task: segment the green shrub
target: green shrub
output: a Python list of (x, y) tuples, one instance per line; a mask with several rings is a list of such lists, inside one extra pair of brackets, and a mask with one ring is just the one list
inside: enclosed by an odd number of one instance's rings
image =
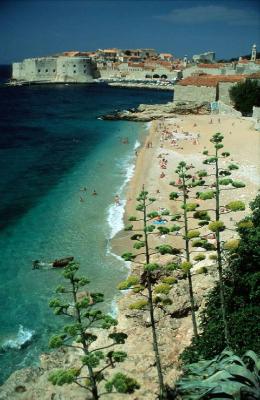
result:
[(224, 249), (229, 251), (233, 251), (237, 249), (239, 245), (239, 239), (232, 239), (227, 241), (226, 241), (224, 245)]
[(155, 263), (149, 263), (150, 264), (146, 264), (144, 267), (144, 270), (152, 272), (160, 269), (160, 268), (159, 264)]
[(170, 211), (166, 209), (162, 211), (161, 214), (163, 216), (165, 216), (170, 215)]
[(224, 179), (219, 179), (219, 184), (222, 185), (227, 185), (232, 184), (233, 180), (230, 178), (222, 178)]
[(203, 221), (199, 221), (198, 223), (199, 227), (200, 225), (201, 227), (209, 224), (209, 222), (205, 220), (201, 220)]
[(155, 211), (151, 211), (153, 212), (148, 213), (147, 217), (152, 219), (158, 217), (159, 215), (159, 213)]
[(209, 230), (213, 232), (220, 232), (225, 230), (225, 226), (223, 222), (221, 221), (212, 221), (208, 226)]
[(115, 389), (116, 392), (121, 393), (125, 393), (129, 394), (134, 392), (135, 390), (140, 388), (140, 386), (135, 379), (129, 377), (119, 372), (112, 377), (112, 379), (108, 380), (105, 385), (106, 390), (110, 393)]
[(174, 248), (170, 245), (161, 245), (156, 247), (156, 251), (157, 249), (161, 255), (170, 254), (176, 255), (181, 253), (180, 249)]
[(145, 308), (148, 304), (148, 301), (144, 299), (141, 299), (129, 305), (129, 309), (134, 310), (141, 310)]
[(228, 164), (228, 168), (230, 171), (234, 170), (238, 170), (239, 168), (239, 166), (233, 163), (232, 162), (229, 166)]
[(189, 239), (192, 239), (200, 236), (200, 231), (196, 230), (190, 230), (187, 235), (188, 240)]
[(233, 187), (238, 188), (242, 188), (246, 186), (245, 183), (244, 183), (240, 181), (233, 181), (232, 184)]
[(133, 225), (131, 224), (127, 224), (124, 229), (126, 231), (131, 231), (133, 229)]
[(187, 212), (191, 212), (196, 210), (197, 207), (199, 207), (199, 204), (195, 203), (187, 203), (185, 207), (184, 203), (182, 206), (183, 209), (186, 209)]
[(210, 260), (217, 260), (218, 258), (217, 254), (210, 254), (209, 257)]
[(237, 211), (243, 211), (245, 210), (245, 206), (244, 202), (237, 200), (238, 201), (233, 201), (227, 204), (226, 207), (228, 210), (236, 212)]
[(126, 261), (132, 261), (137, 257), (132, 253), (128, 252), (121, 255), (121, 257)]
[(160, 284), (156, 286), (155, 285), (154, 292), (157, 294), (163, 294), (167, 295), (170, 291), (171, 289), (171, 285), (167, 283), (164, 283)]
[(182, 261), (181, 267), (182, 269), (185, 273), (189, 271), (192, 267), (192, 266), (191, 262), (185, 261), (183, 263)]
[(172, 232), (176, 232), (180, 230), (182, 228), (178, 225), (174, 224), (174, 225), (170, 227), (170, 231)]
[(170, 200), (175, 200), (179, 198), (179, 194), (176, 192), (171, 192), (169, 195)]
[(184, 370), (184, 376), (180, 378), (176, 385), (178, 394), (182, 400), (201, 399), (244, 399), (257, 400), (260, 396), (259, 360), (256, 354), (251, 351), (247, 352), (242, 359), (238, 357), (231, 351), (225, 350), (218, 356), (211, 360), (202, 360), (194, 364), (187, 365)]
[(176, 213), (172, 215), (171, 220), (172, 221), (176, 221), (180, 219), (181, 219), (181, 214), (180, 213)]
[(207, 267), (203, 266), (204, 267), (201, 267), (196, 270), (196, 274), (206, 274), (208, 271)]
[(157, 228), (160, 233), (160, 234), (164, 235), (169, 234), (170, 230), (169, 228), (161, 226), (160, 226)]
[(128, 219), (128, 221), (133, 222), (131, 221), (136, 221), (137, 219), (137, 217), (135, 216), (130, 216)]
[(208, 175), (207, 171), (205, 170), (201, 170), (197, 172), (197, 174), (200, 178), (205, 177)]
[(177, 263), (169, 263), (165, 265), (164, 268), (165, 270), (170, 271), (174, 271), (179, 269), (179, 264)]
[(197, 239), (199, 240), (195, 240), (191, 243), (192, 247), (203, 247), (205, 245), (206, 241), (207, 240), (201, 239)]
[(194, 256), (193, 260), (195, 261), (199, 261), (197, 262), (204, 260), (205, 260), (206, 256), (204, 255), (206, 254), (200, 253), (196, 255), (197, 256)]
[(177, 281), (177, 279), (173, 277), (169, 277), (171, 276), (167, 277), (166, 277), (162, 279), (162, 282), (167, 284), (172, 285), (176, 283)]
[(118, 284), (117, 289), (122, 290), (124, 290), (129, 289), (129, 288), (138, 284), (140, 280), (138, 276), (134, 275), (130, 275), (127, 279), (123, 281)]
[(260, 86), (257, 80), (246, 79), (246, 81), (239, 82), (235, 85), (230, 88), (230, 96), (235, 105), (235, 109), (241, 112), (243, 116), (247, 116), (252, 115), (253, 106), (260, 107)]
[(197, 211), (193, 214), (193, 218), (198, 219), (209, 221), (210, 220), (210, 216), (209, 216), (207, 211), (201, 210), (202, 211)]
[(134, 243), (133, 248), (137, 249), (138, 250), (145, 246), (145, 243), (143, 241), (139, 241), (139, 242)]
[(226, 152), (222, 152), (221, 155), (224, 157), (229, 157), (230, 155), (230, 153), (225, 151)]
[(201, 192), (199, 196), (200, 199), (203, 200), (213, 199), (215, 196), (215, 191), (209, 191), (205, 192)]

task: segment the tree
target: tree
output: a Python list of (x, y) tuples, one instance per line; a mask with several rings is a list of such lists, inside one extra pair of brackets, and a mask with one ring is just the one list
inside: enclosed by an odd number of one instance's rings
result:
[[(69, 285), (67, 286), (60, 286), (55, 290), (62, 298), (56, 298), (50, 301), (50, 306), (56, 315), (63, 315), (74, 322), (63, 327), (63, 332), (51, 338), (49, 344), (50, 348), (58, 348), (65, 346), (80, 349), (83, 354), (81, 361), (82, 364), (80, 368), (73, 368), (56, 370), (50, 374), (49, 379), (54, 385), (60, 385), (74, 383), (90, 392), (94, 400), (99, 399), (101, 395), (112, 392), (114, 390), (121, 393), (130, 393), (139, 388), (138, 383), (133, 379), (121, 373), (116, 374), (109, 380), (106, 379), (104, 373), (108, 368), (114, 368), (115, 364), (122, 362), (126, 359), (127, 355), (125, 352), (111, 350), (117, 345), (124, 344), (127, 337), (126, 333), (118, 332), (108, 333), (108, 343), (100, 347), (92, 347), (98, 337), (93, 333), (92, 328), (98, 328), (107, 330), (112, 327), (117, 325), (117, 321), (109, 315), (107, 315), (97, 309), (97, 304), (103, 301), (103, 294), (99, 293), (83, 293), (84, 295), (80, 296), (82, 290), (89, 282), (87, 278), (77, 276), (77, 272), (79, 268), (79, 264), (72, 262), (64, 270), (63, 275)], [(98, 387), (105, 381), (105, 391), (101, 392)], [(70, 299), (64, 298), (69, 295)], [(107, 353), (106, 349), (110, 349)]]
[(177, 231), (179, 233), (183, 228), (184, 232), (181, 236), (184, 241), (185, 245), (184, 251), (185, 255), (185, 262), (181, 262), (181, 267), (187, 275), (189, 287), (189, 295), (190, 299), (193, 329), (194, 336), (197, 337), (198, 333), (197, 323), (195, 313), (195, 303), (192, 283), (191, 268), (195, 263), (205, 259), (205, 255), (201, 253), (196, 255), (192, 261), (191, 258), (191, 254), (197, 251), (191, 249), (190, 246), (195, 243), (191, 240), (200, 238), (200, 231), (194, 228), (190, 229), (189, 218), (190, 220), (189, 213), (195, 211), (199, 205), (196, 203), (187, 202), (190, 197), (189, 192), (189, 188), (194, 187), (201, 184), (202, 180), (195, 181), (188, 171), (192, 168), (183, 161), (178, 164), (176, 171), (178, 178), (177, 182), (171, 182), (171, 185), (177, 187), (181, 192), (174, 192), (170, 193), (170, 199), (177, 201), (181, 198), (182, 203), (181, 208), (182, 212), (178, 215), (172, 216), (174, 220), (184, 223), (184, 226), (177, 225), (172, 228), (173, 231)]
[(248, 116), (252, 115), (253, 106), (260, 107), (260, 86), (257, 80), (247, 79), (245, 82), (239, 82), (230, 89), (230, 95), (231, 99), (234, 103), (235, 108), (243, 114), (241, 115)]
[[(159, 246), (155, 249), (150, 249), (149, 237), (155, 229), (155, 225), (148, 223), (158, 216), (158, 213), (154, 211), (150, 212), (148, 210), (150, 206), (157, 199), (149, 197), (148, 191), (143, 190), (139, 195), (137, 199), (138, 204), (136, 210), (142, 214), (141, 219), (134, 216), (129, 218), (129, 222), (139, 222), (141, 225), (140, 229), (136, 228), (134, 231), (138, 232), (131, 237), (131, 240), (135, 241), (134, 248), (137, 250), (144, 249), (144, 252), (136, 254), (129, 252), (122, 255), (125, 261), (137, 262), (138, 264), (143, 266), (143, 273), (141, 279), (137, 276), (130, 276), (117, 287), (121, 290), (132, 288), (135, 293), (139, 293), (142, 298), (131, 305), (130, 308), (140, 310), (148, 307), (150, 316), (152, 335), (152, 340), (159, 385), (159, 399), (163, 400), (167, 398), (167, 390), (164, 381), (158, 342), (156, 323), (154, 315), (154, 309), (160, 300), (160, 294), (165, 295), (169, 293), (171, 286), (175, 281), (167, 281), (157, 284), (160, 279), (162, 274), (159, 265), (155, 263), (151, 263), (151, 255), (158, 253), (165, 254), (172, 254), (174, 250), (172, 246), (166, 245)], [(133, 231), (133, 224), (129, 224), (124, 230)], [(163, 227), (157, 228), (162, 232)], [(144, 261), (139, 258), (144, 256)]]
[[(223, 284), (225, 289), (225, 302), (227, 319), (229, 323), (230, 343), (230, 347), (240, 356), (249, 349), (254, 350), (258, 355), (260, 352), (259, 331), (260, 323), (260, 275), (259, 271), (260, 259), (260, 195), (258, 195), (254, 201), (250, 204), (252, 211), (252, 215), (246, 217), (236, 224), (237, 231), (239, 235), (238, 239), (228, 241), (224, 244), (227, 253), (227, 261), (226, 272), (223, 280)], [(220, 288), (219, 283), (208, 293), (206, 306), (200, 316), (201, 322), (200, 326), (201, 332), (197, 340), (193, 340), (191, 345), (182, 353), (182, 360), (186, 363), (196, 362), (201, 359), (207, 359), (217, 356), (226, 346), (222, 326), (219, 322), (222, 317), (219, 294)]]
[(224, 146), (222, 142), (224, 137), (221, 133), (215, 133), (210, 140), (214, 147), (214, 155), (209, 155), (208, 149), (203, 152), (207, 157), (203, 162), (205, 165), (209, 165), (213, 167), (213, 174), (206, 174), (209, 178), (213, 176), (213, 182), (209, 182), (207, 186), (212, 187), (213, 190), (206, 192), (198, 193), (199, 197), (203, 200), (215, 199), (215, 208), (209, 210), (215, 212), (215, 221), (212, 221), (208, 226), (209, 230), (216, 236), (217, 260), (217, 264), (219, 277), (219, 284), (220, 300), (225, 340), (227, 346), (230, 346), (230, 335), (228, 327), (228, 323), (226, 314), (225, 293), (223, 279), (223, 266), (224, 262), (223, 255), (223, 242), (221, 239), (221, 234), (226, 228), (225, 224), (220, 218), (222, 214), (239, 211), (245, 211), (245, 204), (241, 201), (233, 201), (225, 205), (225, 206), (221, 204), (221, 193), (226, 190), (233, 190), (246, 186), (243, 182), (231, 180), (230, 176), (233, 170), (237, 170), (239, 167), (235, 164), (230, 163), (227, 168), (221, 166), (220, 163), (221, 159), (227, 159), (230, 155), (230, 153), (222, 150)]

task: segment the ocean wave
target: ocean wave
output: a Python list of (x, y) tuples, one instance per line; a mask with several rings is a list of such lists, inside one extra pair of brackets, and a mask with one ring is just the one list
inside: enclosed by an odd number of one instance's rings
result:
[(35, 333), (35, 332), (25, 328), (21, 325), (20, 324), (17, 335), (14, 338), (5, 340), (1, 346), (0, 345), (0, 350), (5, 351), (3, 352), (10, 350), (19, 350), (28, 345), (31, 341)]
[[(109, 239), (111, 239), (120, 231), (124, 228), (124, 222), (123, 220), (126, 201), (125, 199), (121, 199), (119, 204), (113, 204), (109, 206), (107, 220), (110, 228), (110, 232)], [(117, 191), (117, 193), (120, 198), (124, 195), (124, 191), (126, 186), (133, 176), (134, 175), (135, 165), (133, 156), (128, 156), (124, 161), (120, 163), (120, 167), (125, 173), (125, 177), (124, 181)], [(140, 143), (137, 139), (134, 145), (134, 151), (140, 146)]]
[(134, 146), (134, 150), (138, 149), (140, 146), (141, 144), (137, 139)]
[(146, 123), (146, 128), (144, 129), (149, 130), (152, 124), (152, 121), (150, 121)]

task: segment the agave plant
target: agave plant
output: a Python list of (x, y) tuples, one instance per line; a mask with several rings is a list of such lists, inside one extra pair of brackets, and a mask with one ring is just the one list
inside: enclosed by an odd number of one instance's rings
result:
[(241, 358), (235, 355), (232, 351), (224, 350), (221, 354), (211, 360), (203, 360), (185, 367), (184, 374), (182, 378), (177, 382), (176, 387), (178, 393), (183, 400), (197, 400), (218, 399), (249, 400), (256, 400), (260, 398), (260, 378), (259, 374), (260, 364), (260, 360), (253, 351), (249, 351)]

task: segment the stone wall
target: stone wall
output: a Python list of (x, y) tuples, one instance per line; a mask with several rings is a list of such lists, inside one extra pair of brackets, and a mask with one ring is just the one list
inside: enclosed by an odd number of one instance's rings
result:
[(255, 121), (255, 129), (259, 131), (260, 131), (260, 107), (258, 107), (254, 106), (253, 109), (253, 113), (252, 117)]
[(235, 69), (236, 68), (229, 67), (215, 68), (211, 68), (195, 66), (190, 66), (182, 71), (183, 75), (183, 79), (184, 78), (194, 75), (192, 74), (199, 74), (218, 75), (234, 75), (237, 73)]
[(219, 100), (226, 104), (231, 105), (232, 103), (230, 96), (229, 91), (236, 83), (235, 84), (230, 82), (219, 82), (218, 87), (218, 100)]
[(200, 86), (189, 86), (175, 85), (174, 90), (174, 101), (180, 102), (184, 101), (205, 102), (212, 102), (216, 100), (216, 88), (214, 87)]
[(232, 106), (225, 103), (221, 101), (218, 101), (218, 113), (221, 115), (226, 115), (230, 116), (241, 117), (242, 115), (242, 113), (234, 109)]
[(141, 67), (140, 68), (134, 67), (129, 67), (123, 64), (117, 68), (109, 68), (99, 69), (100, 74), (101, 78), (106, 79), (117, 79), (117, 78), (129, 80), (136, 80), (159, 79), (163, 78), (173, 80), (179, 77), (178, 71), (170, 71), (164, 68), (154, 68), (154, 70), (146, 70)]
[(13, 66), (12, 78), (16, 80), (21, 80), (31, 82), (50, 82), (57, 83), (68, 82), (77, 83), (89, 82), (93, 80), (93, 78), (98, 77), (98, 73), (95, 66), (89, 58), (85, 57), (46, 57), (42, 58), (38, 58), (26, 59), (20, 63), (14, 63)]

